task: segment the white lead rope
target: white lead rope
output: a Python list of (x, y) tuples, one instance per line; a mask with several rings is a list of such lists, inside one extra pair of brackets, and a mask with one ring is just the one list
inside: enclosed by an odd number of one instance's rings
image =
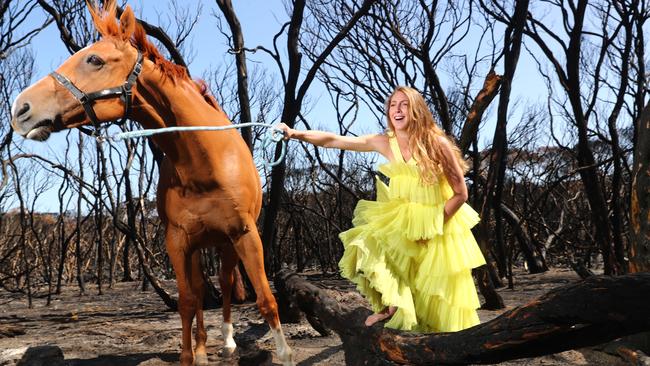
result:
[(183, 126), (167, 127), (155, 129), (148, 129), (124, 132), (119, 133), (108, 136), (97, 136), (98, 141), (102, 142), (107, 140), (116, 142), (117, 141), (135, 138), (152, 136), (159, 134), (175, 132), (202, 131), (221, 131), (231, 129), (238, 129), (246, 127), (258, 126), (270, 129), (262, 141), (264, 149), (272, 143), (281, 143), (281, 153), (277, 160), (264, 163), (267, 167), (272, 167), (279, 164), (284, 158), (286, 151), (286, 141), (284, 141), (284, 131), (270, 124), (250, 122), (244, 123), (221, 126)]

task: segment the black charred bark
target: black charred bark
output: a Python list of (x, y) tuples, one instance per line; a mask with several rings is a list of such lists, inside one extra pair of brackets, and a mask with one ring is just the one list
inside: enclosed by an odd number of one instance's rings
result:
[(519, 358), (540, 356), (602, 343), (628, 335), (650, 330), (650, 314), (645, 310), (650, 297), (650, 273), (640, 273), (616, 277), (606, 276), (595, 276), (579, 282), (555, 289), (529, 303), (513, 309), (490, 321), (459, 332), (432, 334), (418, 334), (385, 329), (381, 323), (369, 328), (363, 324), (370, 311), (362, 307), (352, 308), (340, 304), (322, 290), (294, 273), (282, 270), (276, 278), (276, 284), (281, 281), (288, 292), (292, 301), (302, 310), (316, 315), (325, 326), (335, 331), (342, 340), (347, 364), (362, 365), (380, 365), (398, 363), (425, 365), (439, 365), (477, 363), (495, 363)]

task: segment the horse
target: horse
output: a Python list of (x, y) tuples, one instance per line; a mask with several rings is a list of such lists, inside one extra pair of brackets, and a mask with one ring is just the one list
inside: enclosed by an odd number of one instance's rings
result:
[[(230, 354), (236, 349), (231, 318), (231, 291), (235, 266), (241, 260), (256, 293), (259, 311), (269, 325), (275, 340), (277, 356), (284, 365), (294, 365), (293, 354), (285, 339), (279, 319), (277, 305), (265, 274), (262, 243), (255, 223), (261, 210), (262, 195), (260, 178), (251, 154), (240, 134), (233, 130), (162, 134), (152, 137), (154, 142), (165, 154), (160, 170), (157, 192), (157, 208), (166, 231), (165, 240), (166, 249), (175, 272), (179, 296), (178, 309), (182, 324), (182, 346), (180, 361), (182, 366), (207, 363), (206, 340), (202, 306), (205, 289), (199, 261), (199, 248), (216, 247), (222, 260), (219, 282), (223, 297), (223, 320), (224, 354)], [(80, 50), (63, 62), (58, 69), (22, 91), (13, 102), (11, 124), (14, 131), (25, 138), (44, 141), (54, 132), (91, 124), (98, 128), (103, 123), (128, 118), (148, 129), (172, 126), (227, 125), (232, 124), (214, 98), (207, 93), (205, 85), (190, 79), (187, 69), (166, 60), (148, 39), (144, 30), (137, 22), (131, 7), (127, 6), (117, 22), (115, 0), (105, 2), (104, 7), (89, 5), (89, 11), (100, 37), (98, 41)], [(195, 347), (193, 351), (191, 332), (194, 316), (196, 320)]]

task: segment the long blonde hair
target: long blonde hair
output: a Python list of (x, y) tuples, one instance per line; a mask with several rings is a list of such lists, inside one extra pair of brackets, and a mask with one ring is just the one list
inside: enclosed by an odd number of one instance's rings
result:
[(409, 103), (408, 108), (409, 118), (409, 122), (406, 129), (409, 137), (408, 140), (411, 153), (418, 164), (423, 181), (428, 184), (436, 183), (441, 173), (446, 172), (450, 175), (454, 173), (450, 170), (450, 162), (445, 157), (439, 142), (437, 140), (438, 136), (446, 138), (449, 142), (455, 157), (462, 169), (464, 174), (468, 169), (468, 165), (462, 157), (460, 150), (455, 143), (437, 124), (422, 95), (416, 90), (412, 88), (404, 86), (398, 86), (389, 97), (386, 102), (386, 114), (390, 131), (395, 132), (389, 113), (390, 102), (392, 98), (396, 93), (401, 92), (407, 96)]

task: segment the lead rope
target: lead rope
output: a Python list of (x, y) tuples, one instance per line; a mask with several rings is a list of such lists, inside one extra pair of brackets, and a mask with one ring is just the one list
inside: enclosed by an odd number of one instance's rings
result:
[(128, 139), (150, 136), (165, 133), (176, 132), (199, 131), (221, 131), (231, 129), (237, 129), (247, 127), (257, 126), (264, 127), (270, 130), (266, 135), (262, 141), (264, 150), (273, 143), (281, 143), (281, 149), (280, 156), (274, 161), (264, 161), (265, 166), (270, 167), (276, 166), (284, 159), (286, 152), (286, 142), (284, 139), (284, 131), (270, 124), (249, 122), (224, 126), (195, 126), (167, 127), (156, 129), (150, 129), (131, 131), (119, 133), (108, 136), (98, 136), (97, 139), (100, 143), (104, 141), (110, 141), (115, 142)]

